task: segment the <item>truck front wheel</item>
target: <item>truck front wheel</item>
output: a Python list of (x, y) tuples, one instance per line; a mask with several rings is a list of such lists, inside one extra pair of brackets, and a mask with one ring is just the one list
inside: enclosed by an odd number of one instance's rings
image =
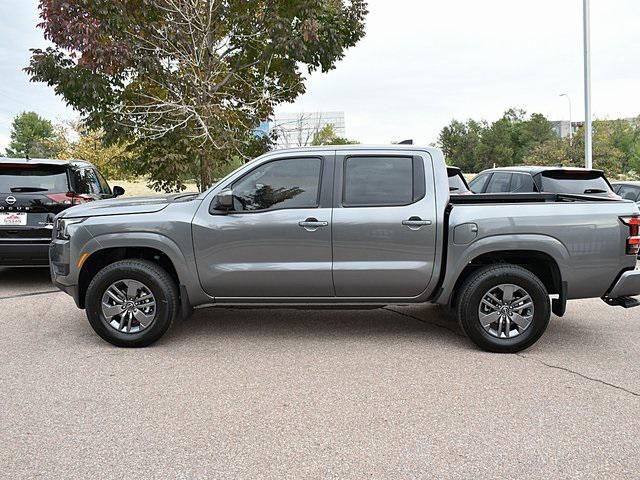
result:
[(529, 271), (519, 266), (502, 264), (482, 268), (470, 275), (461, 288), (457, 308), (457, 315), (462, 329), (474, 343), (484, 350), (501, 353), (513, 353), (526, 349), (537, 341), (546, 330), (550, 317), (550, 302), (547, 290), (540, 280)]
[(145, 347), (157, 341), (168, 329), (177, 315), (179, 299), (176, 283), (164, 269), (149, 260), (128, 259), (113, 263), (100, 270), (91, 281), (86, 293), (85, 301), (87, 318), (94, 331), (106, 341), (120, 347)]

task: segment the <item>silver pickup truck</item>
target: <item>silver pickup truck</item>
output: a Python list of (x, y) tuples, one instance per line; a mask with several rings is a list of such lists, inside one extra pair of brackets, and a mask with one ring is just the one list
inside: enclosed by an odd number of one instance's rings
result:
[(104, 340), (123, 347), (147, 346), (160, 338), (175, 319), (202, 307), (369, 307), (432, 302), (453, 308), (467, 337), (484, 349), (496, 352), (515, 352), (531, 346), (544, 333), (552, 313), (563, 316), (567, 300), (597, 297), (610, 304), (629, 308), (639, 303), (632, 296), (640, 294), (640, 271), (634, 270), (640, 242), (638, 208), (633, 202), (570, 194), (450, 195), (444, 158), (438, 149), (409, 146), (370, 147), (347, 146), (273, 151), (243, 166), (204, 193), (100, 201), (70, 208), (57, 216), (50, 251), (50, 265), (53, 283), (73, 297), (78, 307), (85, 309), (91, 326)]

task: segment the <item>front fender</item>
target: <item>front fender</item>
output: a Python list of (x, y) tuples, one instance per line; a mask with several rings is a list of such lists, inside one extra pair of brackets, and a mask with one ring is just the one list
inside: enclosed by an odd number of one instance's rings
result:
[(83, 246), (81, 254), (88, 253), (88, 259), (95, 253), (105, 249), (134, 247), (155, 249), (165, 254), (171, 261), (177, 273), (180, 286), (184, 286), (191, 300), (199, 302), (203, 300), (210, 301), (210, 297), (201, 289), (194, 259), (192, 254), (185, 254), (175, 241), (163, 234), (147, 232), (123, 232), (111, 234), (102, 234), (94, 237)]
[(558, 267), (562, 281), (571, 281), (572, 271), (569, 252), (564, 244), (557, 239), (546, 235), (534, 234), (517, 235), (495, 235), (482, 238), (469, 245), (450, 245), (447, 257), (445, 276), (440, 291), (434, 301), (439, 304), (449, 304), (457, 282), (466, 267), (475, 259), (483, 255), (497, 252), (510, 251), (528, 251), (546, 254), (554, 260)]

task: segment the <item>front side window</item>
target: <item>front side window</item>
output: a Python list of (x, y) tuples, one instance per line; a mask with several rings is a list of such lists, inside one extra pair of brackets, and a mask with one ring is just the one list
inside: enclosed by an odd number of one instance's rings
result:
[(283, 159), (266, 163), (258, 167), (240, 179), (233, 185), (234, 211), (254, 211), (299, 208), (316, 208), (319, 203), (319, 197), (322, 160), (317, 158), (306, 158), (302, 159)]
[(100, 186), (101, 192), (102, 193), (107, 194), (111, 194), (112, 192), (110, 187), (108, 183), (101, 173), (97, 170), (95, 170), (95, 173), (97, 177)]
[(345, 160), (344, 177), (343, 206), (399, 206), (411, 204), (414, 200), (414, 161), (412, 157), (352, 157)]
[(495, 172), (492, 177), (487, 188), (486, 193), (505, 193), (510, 192), (510, 187), (512, 174), (504, 172)]
[(477, 176), (469, 183), (469, 187), (472, 192), (477, 194), (483, 192), (489, 178), (491, 174), (482, 174)]

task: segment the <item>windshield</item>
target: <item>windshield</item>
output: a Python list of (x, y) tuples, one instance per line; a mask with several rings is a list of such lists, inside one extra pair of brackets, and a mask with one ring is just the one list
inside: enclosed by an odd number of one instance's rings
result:
[(67, 174), (64, 167), (52, 165), (22, 165), (0, 164), (0, 193), (14, 193), (55, 192), (60, 193), (69, 191)]
[(543, 192), (556, 193), (585, 194), (593, 194), (608, 195), (613, 193), (603, 173), (590, 171), (552, 171), (541, 174), (541, 184)]
[(456, 193), (463, 193), (469, 191), (467, 187), (460, 171), (456, 170), (449, 169), (448, 171), (449, 191)]

